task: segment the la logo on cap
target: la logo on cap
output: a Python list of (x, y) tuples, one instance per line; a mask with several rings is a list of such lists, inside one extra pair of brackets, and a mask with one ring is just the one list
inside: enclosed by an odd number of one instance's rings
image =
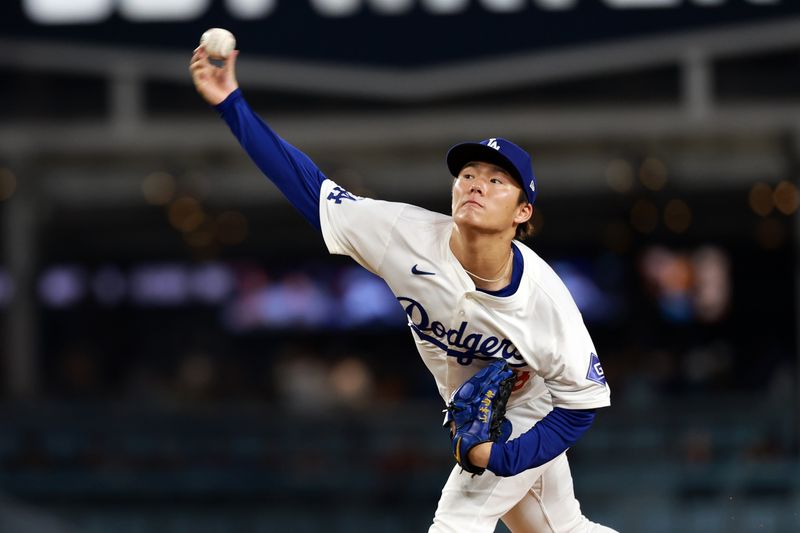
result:
[(500, 146), (497, 144), (496, 139), (497, 138), (490, 138), (488, 144), (487, 142), (487, 146), (499, 151), (500, 150)]

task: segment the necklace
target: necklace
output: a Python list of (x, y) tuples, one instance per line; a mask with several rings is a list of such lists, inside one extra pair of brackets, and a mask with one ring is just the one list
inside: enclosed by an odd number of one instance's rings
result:
[(502, 274), (498, 278), (494, 279), (489, 279), (481, 277), (475, 274), (464, 268), (465, 272), (471, 276), (481, 281), (488, 283), (495, 283), (500, 281), (506, 276), (509, 265), (512, 263), (513, 254), (513, 250), (512, 250), (506, 263), (502, 270)]

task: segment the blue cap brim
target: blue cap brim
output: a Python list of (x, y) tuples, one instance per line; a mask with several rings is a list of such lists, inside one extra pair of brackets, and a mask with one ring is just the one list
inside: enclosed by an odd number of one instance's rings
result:
[(479, 162), (484, 162), (496, 165), (502, 168), (512, 176), (520, 185), (524, 190), (526, 186), (518, 170), (511, 160), (495, 149), (483, 144), (469, 142), (459, 144), (452, 147), (448, 152), (446, 159), (447, 165), (450, 172), (453, 177), (457, 177), (460, 172), (466, 164), (474, 161)]

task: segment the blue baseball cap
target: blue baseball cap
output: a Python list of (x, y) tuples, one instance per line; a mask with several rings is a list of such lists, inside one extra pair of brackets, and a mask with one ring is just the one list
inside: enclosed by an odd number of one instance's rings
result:
[(536, 179), (532, 167), (531, 158), (529, 154), (517, 145), (506, 139), (500, 138), (490, 138), (477, 143), (473, 142), (461, 143), (451, 147), (447, 154), (446, 160), (448, 168), (452, 176), (456, 177), (466, 164), (476, 161), (494, 164), (506, 170), (511, 176), (517, 180), (525, 192), (529, 203), (533, 204), (537, 194)]

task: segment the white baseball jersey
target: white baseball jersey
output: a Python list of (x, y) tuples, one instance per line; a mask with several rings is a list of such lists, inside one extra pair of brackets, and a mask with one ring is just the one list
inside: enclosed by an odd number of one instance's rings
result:
[(518, 374), (517, 384), (508, 404), (509, 411), (523, 404), (533, 407), (538, 420), (554, 408), (591, 409), (610, 405), (610, 390), (605, 381), (596, 351), (578, 309), (564, 284), (547, 264), (526, 245), (514, 241), (524, 260), (523, 274), (518, 289), (510, 296), (495, 296), (478, 290), (450, 249), (449, 242), (454, 223), (451, 217), (410, 205), (356, 197), (327, 179), (321, 186), (320, 217), (323, 236), (329, 253), (349, 255), (361, 265), (384, 279), (405, 310), (420, 355), (435, 379), (442, 398), (447, 402), (454, 390), (492, 359), (503, 357)]

